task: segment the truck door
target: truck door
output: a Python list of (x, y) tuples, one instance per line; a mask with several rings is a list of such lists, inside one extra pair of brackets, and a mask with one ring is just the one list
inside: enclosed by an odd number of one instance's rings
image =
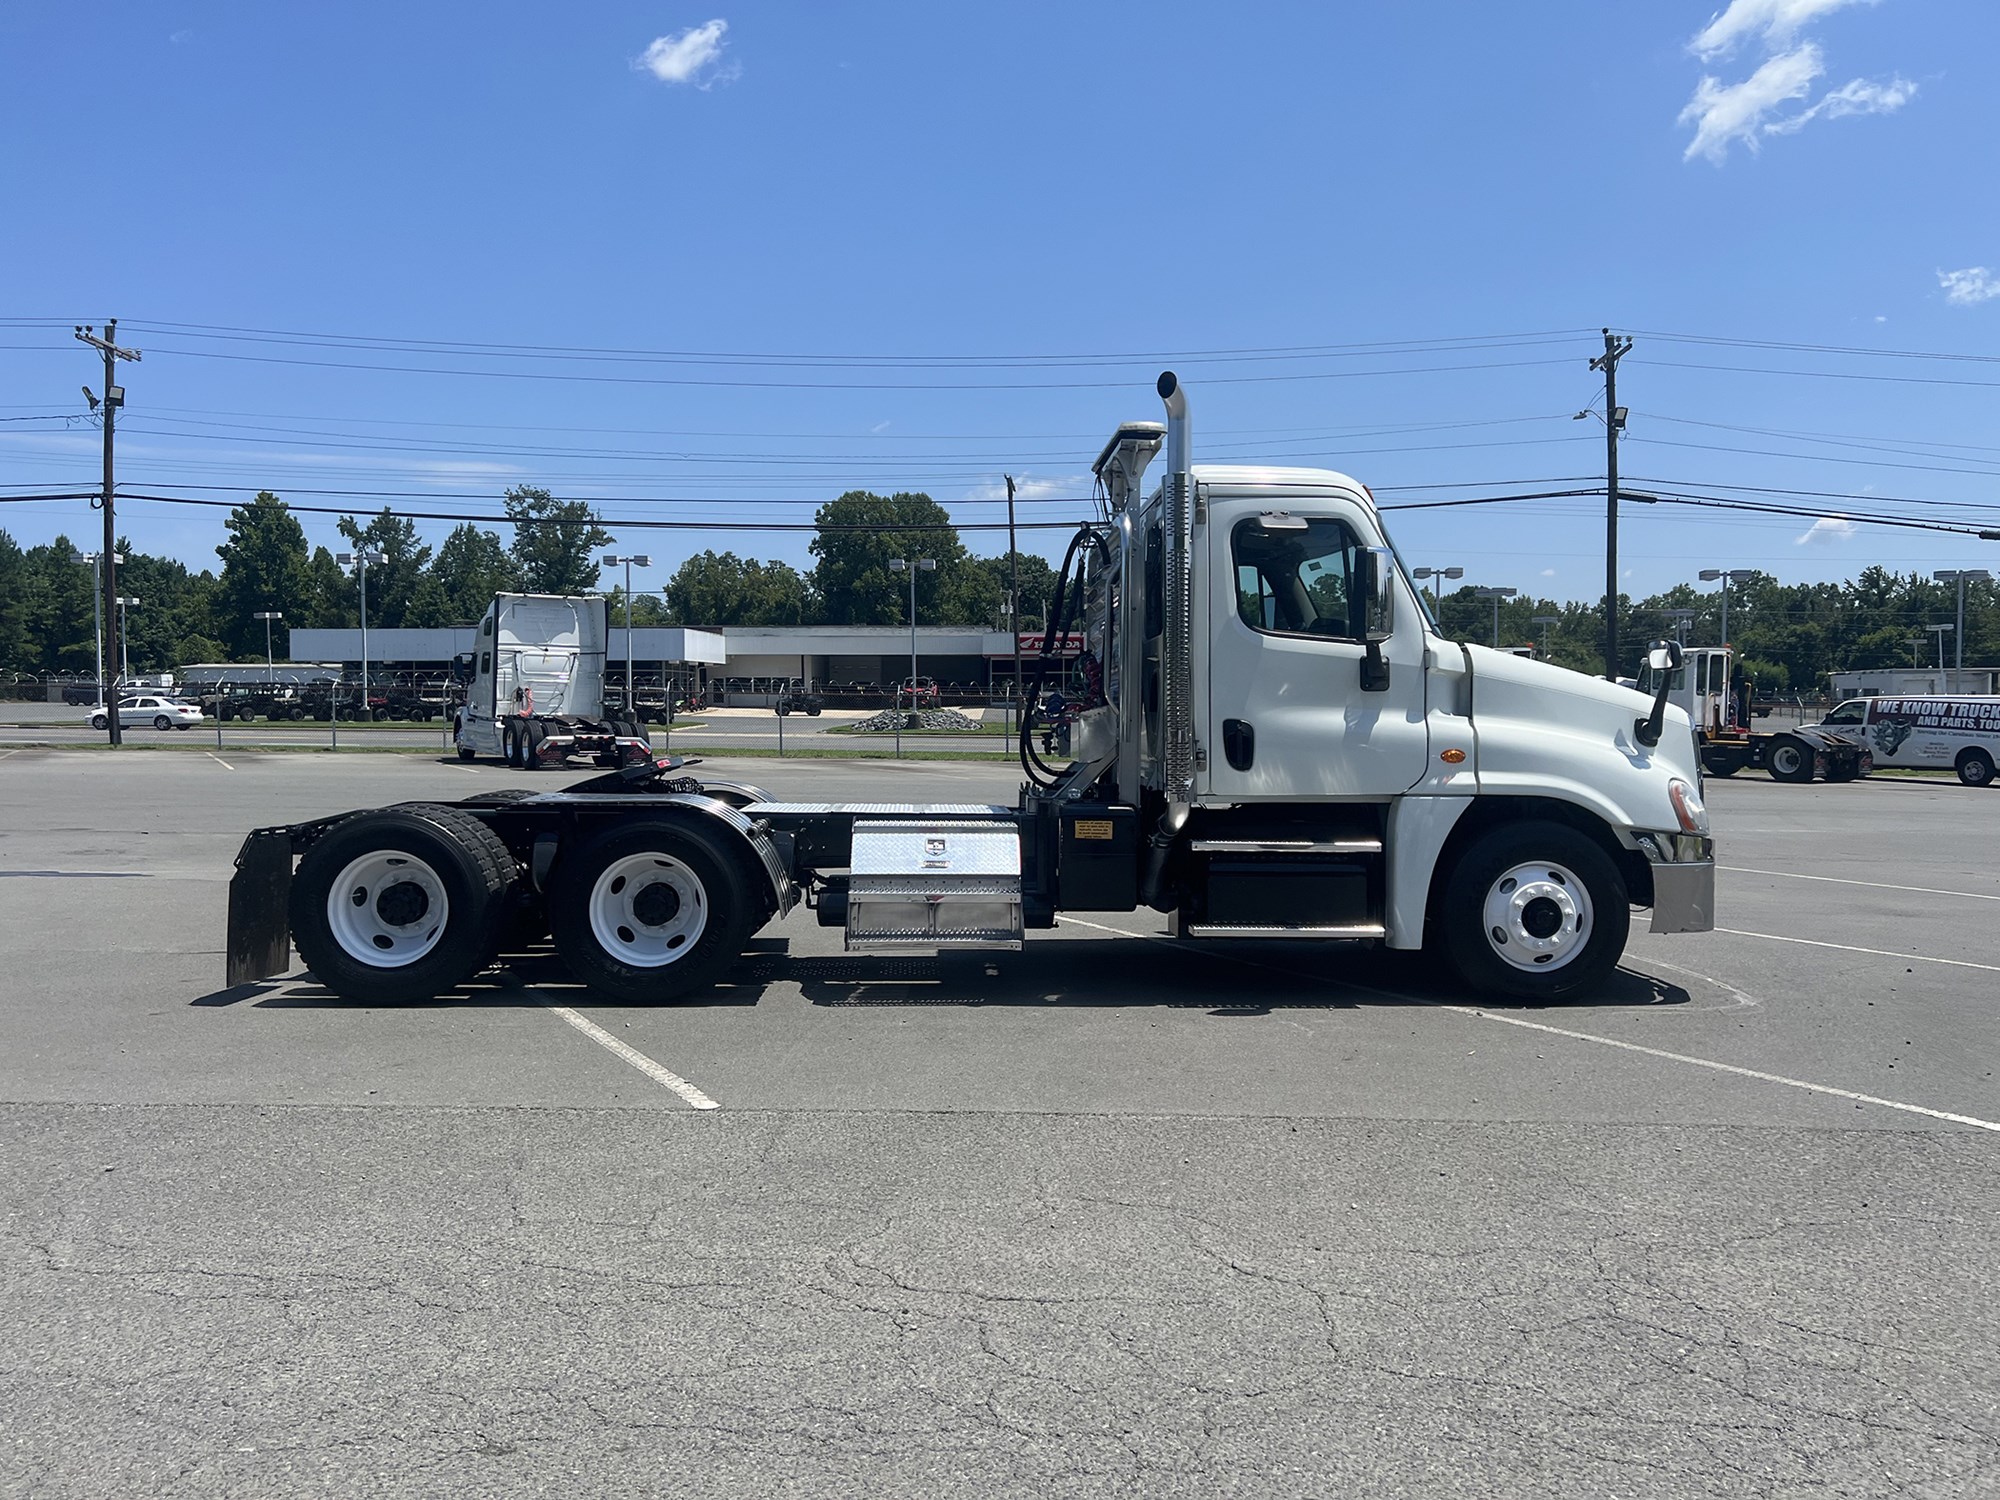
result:
[(1396, 576), (1385, 581), (1397, 594), (1393, 634), (1380, 648), (1390, 670), (1387, 691), (1362, 691), (1364, 603), (1360, 581), (1370, 560), (1362, 507), (1336, 498), (1286, 500), (1280, 512), (1269, 498), (1241, 499), (1211, 497), (1206, 545), (1207, 711), (1200, 732), (1207, 763), (1197, 788), (1212, 799), (1384, 798), (1402, 793), (1427, 772), (1423, 626)]

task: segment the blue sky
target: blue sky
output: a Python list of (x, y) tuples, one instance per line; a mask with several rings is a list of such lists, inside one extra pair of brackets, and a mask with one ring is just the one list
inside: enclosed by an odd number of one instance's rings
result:
[[(999, 520), (1000, 475), (1014, 472), (1037, 520), (1080, 516), (1090, 460), (1118, 420), (1158, 417), (1151, 377), (1172, 364), (1192, 394), (1198, 458), (1316, 463), (1354, 473), (1389, 502), (1586, 485), (1603, 474), (1593, 357), (1606, 323), (1636, 339), (1621, 372), (1627, 484), (1824, 508), (2000, 521), (2000, 169), (2000, 7), (1983, 0), (1783, 0), (1294, 5), (544, 4), (288, 6), (109, 2), (0, 12), (0, 419), (0, 494), (92, 487), (98, 434), (73, 415), (101, 373), (68, 326), (113, 315), (145, 361), (125, 369), (120, 488), (209, 500), (268, 486), (298, 504), (487, 515), (512, 482), (594, 497), (612, 518), (809, 522), (813, 506), (849, 488), (928, 490), (968, 523)], [(1625, 587), (1642, 596), (1711, 566), (1761, 566), (1786, 581), (1847, 576), (1865, 567), (2000, 566), (2000, 545), (1933, 533), (1658, 505), (1626, 508)], [(1567, 599), (1602, 593), (1602, 500), (1556, 500), (1391, 516), (1408, 559)], [(223, 511), (130, 500), (120, 525), (139, 545), (212, 567)], [(619, 541), (670, 566), (701, 546), (807, 561), (805, 533), (628, 532)], [(96, 524), (86, 501), (0, 504), (0, 524), (26, 545)], [(333, 541), (333, 515), (302, 515), (313, 541)]]

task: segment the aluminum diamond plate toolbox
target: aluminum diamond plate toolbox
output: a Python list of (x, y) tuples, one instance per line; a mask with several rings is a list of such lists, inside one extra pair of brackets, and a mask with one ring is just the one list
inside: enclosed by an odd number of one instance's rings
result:
[(1020, 948), (1023, 930), (1019, 833), (1013, 824), (943, 819), (918, 822), (857, 821), (854, 825), (845, 935), (847, 950), (930, 948)]

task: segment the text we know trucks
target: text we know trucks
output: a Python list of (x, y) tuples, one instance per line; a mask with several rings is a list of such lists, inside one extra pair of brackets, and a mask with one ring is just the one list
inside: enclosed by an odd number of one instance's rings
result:
[[(575, 975), (613, 999), (663, 1003), (695, 993), (735, 963), (751, 933), (805, 905), (858, 952), (1014, 947), (1065, 912), (1160, 911), (1187, 940), (1350, 942), (1439, 950), (1474, 991), (1544, 998), (1589, 994), (1621, 956), (1633, 906), (1651, 907), (1654, 932), (1706, 931), (1713, 923), (1714, 860), (1689, 719), (1663, 702), (1562, 669), (1440, 637), (1391, 550), (1369, 491), (1343, 474), (1314, 469), (1192, 466), (1185, 395), (1171, 373), (1158, 381), (1170, 421), (1122, 426), (1095, 464), (1109, 503), (1072, 541), (1057, 591), (1057, 631), (1084, 630), (1083, 694), (1060, 766), (1041, 760), (1032, 713), (1021, 728), (1022, 791), (1013, 805), (785, 802), (752, 787), (650, 763), (563, 789), (369, 810), (252, 832), (231, 885), (230, 983), (286, 969), (288, 933), (320, 982), (348, 998), (388, 1001), (433, 995), (467, 980), (539, 914)], [(1148, 495), (1141, 477), (1164, 446), (1166, 476)]]

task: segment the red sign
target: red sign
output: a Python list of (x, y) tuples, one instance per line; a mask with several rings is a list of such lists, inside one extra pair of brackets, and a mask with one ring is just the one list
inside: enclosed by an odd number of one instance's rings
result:
[[(1059, 635), (1054, 646), (1054, 655), (1077, 655), (1083, 651), (1085, 643), (1084, 635), (1078, 631)], [(1046, 634), (1042, 632), (1022, 632), (1017, 637), (1019, 650), (1023, 655), (1040, 654), (1043, 649)]]

